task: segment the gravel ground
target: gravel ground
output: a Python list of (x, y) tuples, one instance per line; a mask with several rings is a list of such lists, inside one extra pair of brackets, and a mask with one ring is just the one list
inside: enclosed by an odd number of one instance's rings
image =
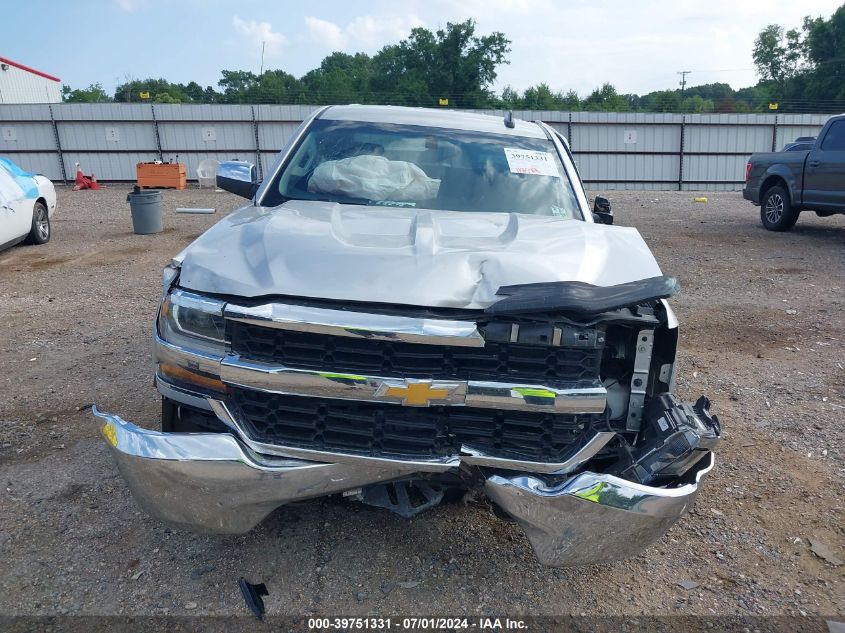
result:
[[(153, 429), (158, 423), (159, 401), (153, 387), (150, 330), (158, 299), (161, 266), (238, 202), (228, 194), (190, 190), (165, 192), (166, 231), (158, 236), (132, 235), (123, 185), (96, 192), (60, 190), (53, 239), (46, 247), (19, 246), (0, 254), (0, 427), (0, 615), (118, 614), (131, 615), (246, 614), (236, 581), (241, 576), (268, 585), (268, 614), (409, 614), (504, 613), (578, 615), (819, 615), (841, 619), (845, 611), (842, 570), (811, 552), (811, 542), (823, 543), (840, 559), (845, 558), (843, 419), (845, 413), (844, 216), (822, 219), (806, 213), (791, 234), (774, 234), (761, 229), (757, 210), (736, 194), (709, 194), (708, 204), (694, 204), (692, 193), (610, 192), (619, 223), (639, 227), (665, 272), (680, 277), (684, 292), (674, 301), (682, 332), (681, 396), (709, 395), (725, 429), (716, 464), (692, 512), (642, 555), (615, 565), (555, 570), (539, 566), (518, 526), (496, 519), (483, 500), (443, 506), (411, 520), (333, 497), (286, 506), (245, 536), (202, 536), (171, 530), (139, 511), (98, 435), (98, 426), (84, 406), (93, 403)], [(175, 215), (176, 206), (217, 207), (215, 216)]]

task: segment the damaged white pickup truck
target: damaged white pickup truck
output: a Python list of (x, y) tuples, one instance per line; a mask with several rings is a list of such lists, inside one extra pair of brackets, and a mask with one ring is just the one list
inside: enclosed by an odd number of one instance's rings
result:
[(690, 507), (712, 462), (721, 427), (704, 397), (691, 406), (673, 397), (679, 324), (665, 299), (678, 292), (677, 281), (664, 275), (636, 229), (613, 226), (609, 202), (598, 197), (592, 214), (565, 139), (548, 125), (469, 113), (393, 107), (324, 107), (300, 125), (261, 184), (249, 163), (223, 163), (217, 185), (252, 200), (200, 236), (167, 267), (155, 334), (156, 384), (163, 397), (161, 432), (150, 431), (95, 409), (120, 470), (142, 508), (161, 520), (196, 531), (247, 532), (276, 508), (292, 501), (335, 494), (411, 516), (471, 490), (484, 492), (500, 515), (512, 517), (523, 527), (541, 562), (555, 566), (603, 563), (634, 555), (661, 536)]

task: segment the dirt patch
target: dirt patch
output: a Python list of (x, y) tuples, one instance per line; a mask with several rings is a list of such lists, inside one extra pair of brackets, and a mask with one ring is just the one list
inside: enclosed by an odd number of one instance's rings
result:
[(789, 351), (786, 347), (804, 340), (808, 332), (808, 327), (783, 309), (778, 313), (768, 309), (758, 309), (752, 306), (746, 307), (734, 305), (713, 310), (706, 320), (692, 320), (684, 324), (685, 339), (690, 340), (691, 345), (703, 345), (708, 349), (725, 349), (730, 348), (732, 353), (754, 357), (761, 353)]
[[(0, 254), (0, 320), (7, 328), (0, 342), (0, 600), (1, 614), (246, 615), (236, 580), (241, 576), (267, 584), (269, 614), (403, 614), (492, 613), (626, 615), (819, 615), (843, 618), (842, 571), (810, 551), (810, 539), (820, 540), (841, 558), (845, 557), (845, 462), (842, 419), (845, 414), (845, 217), (820, 218), (805, 213), (792, 233), (776, 234), (760, 229), (758, 211), (735, 194), (708, 194), (709, 204), (693, 204), (694, 193), (610, 193), (619, 223), (640, 229), (665, 272), (681, 278), (684, 293), (672, 302), (681, 322), (682, 369), (678, 390), (686, 399), (708, 394), (726, 429), (715, 467), (691, 513), (641, 556), (609, 566), (557, 570), (540, 567), (518, 526), (496, 519), (483, 499), (443, 506), (409, 521), (341, 499), (322, 499), (281, 508), (248, 535), (212, 537), (171, 530), (141, 513), (118, 474), (86, 405), (92, 402), (145, 426), (157, 426), (160, 404), (153, 386), (150, 330), (160, 291), (161, 266), (239, 202), (232, 195), (192, 190), (164, 192), (167, 231), (155, 236), (134, 236), (122, 187), (114, 186), (93, 196), (61, 189), (52, 242), (43, 247), (21, 246)], [(176, 206), (217, 207), (217, 215), (176, 215)], [(677, 584), (688, 580), (699, 585), (688, 591)]]
[(28, 253), (24, 256), (17, 259), (12, 264), (14, 272), (22, 272), (26, 270), (39, 271), (56, 267), (75, 266), (85, 266), (106, 265), (134, 259), (136, 255), (149, 251), (148, 247), (136, 246), (113, 248), (101, 248), (75, 256), (67, 256), (47, 257), (34, 253)]

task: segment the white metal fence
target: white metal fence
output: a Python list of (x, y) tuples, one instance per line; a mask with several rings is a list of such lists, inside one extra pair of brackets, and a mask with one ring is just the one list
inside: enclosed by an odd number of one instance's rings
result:
[[(157, 160), (185, 162), (189, 179), (196, 179), (196, 167), (205, 157), (220, 160), (239, 159), (257, 163), (263, 174), (297, 126), (316, 106), (252, 105), (86, 104), (36, 104), (28, 105), (0, 105), (0, 155), (6, 155), (26, 169), (46, 175), (54, 181), (73, 180), (76, 162), (103, 181), (135, 181), (136, 163)], [(776, 150), (799, 136), (816, 136), (828, 115), (788, 114), (692, 114), (514, 111), (515, 118), (545, 121), (563, 133), (569, 141), (584, 181), (589, 189), (696, 190), (719, 191), (741, 189), (746, 159), (751, 153)]]

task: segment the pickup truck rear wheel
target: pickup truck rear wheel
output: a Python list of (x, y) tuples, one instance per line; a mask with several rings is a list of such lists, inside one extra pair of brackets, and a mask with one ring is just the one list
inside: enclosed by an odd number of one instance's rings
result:
[(767, 190), (761, 203), (761, 222), (766, 229), (774, 231), (786, 231), (791, 229), (797, 221), (799, 213), (792, 205), (788, 193), (784, 187), (777, 185)]

